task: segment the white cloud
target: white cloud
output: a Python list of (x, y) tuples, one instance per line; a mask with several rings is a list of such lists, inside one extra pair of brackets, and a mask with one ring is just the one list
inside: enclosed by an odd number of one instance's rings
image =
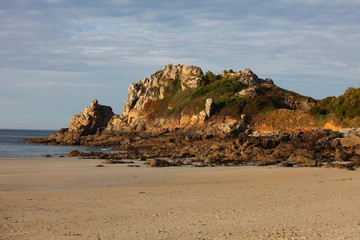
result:
[[(84, 1), (66, 0), (13, 0), (4, 2), (0, 11), (0, 79), (4, 93), (13, 86), (25, 86), (40, 90), (53, 89), (81, 92), (82, 88), (95, 90), (100, 86), (104, 86), (100, 81), (120, 88), (121, 96), (113, 96), (114, 100), (126, 98), (126, 90), (130, 82), (136, 82), (139, 78), (148, 76), (168, 63), (198, 65), (205, 70), (216, 72), (230, 68), (237, 70), (249, 67), (262, 77), (272, 77), (276, 82), (285, 83), (290, 80), (295, 91), (299, 88), (307, 90), (303, 82), (313, 81), (315, 85), (326, 84), (333, 93), (324, 93), (335, 95), (350, 85), (357, 85), (359, 72), (358, 57), (360, 53), (357, 43), (360, 38), (360, 31), (358, 25), (360, 18), (358, 12), (360, 0), (308, 0), (300, 1), (282, 0), (268, 1), (202, 0), (194, 1), (190, 0), (176, 1), (156, 0), (152, 1), (140, 0), (129, 1), (125, 0)], [(103, 88), (98, 88), (103, 90), (100, 94), (106, 98), (110, 98)], [(326, 80), (331, 78), (330, 85)], [(340, 79), (343, 85), (339, 87)]]

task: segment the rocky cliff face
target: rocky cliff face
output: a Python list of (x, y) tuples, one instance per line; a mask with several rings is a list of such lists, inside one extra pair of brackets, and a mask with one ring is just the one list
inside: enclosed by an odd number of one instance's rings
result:
[[(174, 105), (181, 109), (185, 106), (179, 106), (178, 102), (171, 101), (169, 102), (158, 102), (166, 97), (168, 90), (177, 91), (176, 86), (183, 92), (190, 89), (194, 92), (198, 91), (204, 85), (200, 85), (205, 77), (201, 68), (195, 66), (179, 65), (169, 65), (164, 66), (163, 70), (159, 70), (148, 78), (141, 79), (136, 83), (130, 84), (128, 91), (128, 97), (123, 109), (122, 119), (127, 118), (127, 123), (135, 125), (144, 124), (144, 118), (152, 111), (148, 109), (153, 103), (157, 102), (161, 105), (167, 105), (168, 109), (172, 110)], [(264, 84), (275, 85), (271, 78), (261, 79), (249, 69), (247, 68), (236, 73), (232, 70), (225, 70), (217, 77), (220, 79), (235, 79), (235, 81), (249, 87), (243, 90), (246, 93), (242, 95), (240, 91), (236, 96), (238, 97), (250, 95), (248, 93), (255, 90), (254, 86)], [(216, 109), (215, 99), (209, 98), (206, 100), (204, 99), (205, 108), (196, 113), (187, 114), (182, 112), (180, 116), (175, 119), (175, 121), (179, 121), (180, 125), (194, 124), (203, 123), (205, 119), (209, 119), (211, 114), (209, 108), (211, 104), (212, 110)], [(163, 119), (160, 113), (156, 118), (161, 125), (174, 121), (174, 119)], [(124, 125), (118, 120), (111, 121), (109, 129), (116, 130), (116, 125)], [(180, 97), (181, 101), (184, 101), (184, 97)]]
[(183, 65), (170, 65), (172, 64), (164, 66), (163, 70), (157, 71), (156, 73), (152, 74), (150, 78), (144, 78), (140, 80), (136, 83), (130, 84), (128, 91), (128, 98), (124, 106), (123, 115), (128, 115), (130, 111), (134, 111), (141, 112), (149, 102), (160, 100), (164, 98), (164, 93), (166, 89), (172, 82), (176, 81), (180, 81), (182, 91), (189, 89), (196, 89), (203, 73), (199, 67)]

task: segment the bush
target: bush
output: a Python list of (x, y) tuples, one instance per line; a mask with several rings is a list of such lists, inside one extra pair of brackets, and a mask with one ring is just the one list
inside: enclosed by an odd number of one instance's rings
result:
[(350, 119), (360, 116), (360, 88), (348, 88), (344, 94), (338, 97), (328, 97), (322, 100), (316, 105), (310, 109), (309, 113), (315, 116), (322, 115), (326, 116), (331, 114), (343, 119), (347, 118)]
[(275, 109), (275, 107), (271, 99), (262, 96), (252, 97), (251, 96), (245, 97), (240, 97), (228, 95), (219, 97), (215, 101), (215, 112), (228, 115), (233, 115), (233, 116), (241, 114), (252, 115), (259, 113), (264, 112)]
[(192, 94), (191, 98), (194, 99), (198, 97), (203, 96), (208, 93), (213, 97), (224, 95), (229, 93), (233, 93), (238, 92), (243, 89), (247, 87), (248, 86), (244, 84), (235, 79), (231, 78), (225, 78), (212, 82), (207, 85), (200, 87), (196, 92)]
[(199, 86), (203, 87), (204, 86), (209, 84), (210, 83), (215, 82), (215, 81), (220, 79), (220, 76), (218, 75), (216, 75), (210, 71), (209, 71), (204, 75), (203, 75), (199, 83)]

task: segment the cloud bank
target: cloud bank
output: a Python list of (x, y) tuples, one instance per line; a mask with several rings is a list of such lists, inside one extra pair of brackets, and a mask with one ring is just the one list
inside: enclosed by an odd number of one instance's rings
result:
[[(360, 38), (359, 21), (360, 1), (340, 0), (277, 0), (273, 1), (247, 0), (238, 1), (230, 0), (165, 1), (161, 0), (148, 1), (142, 0), (108, 0), (102, 1), (84, 0), (13, 0), (0, 2), (0, 69), (1, 79), (14, 79), (19, 85), (33, 87), (25, 81), (35, 71), (53, 72), (45, 79), (38, 79), (32, 83), (52, 83), (59, 88), (71, 87), (76, 88), (86, 87), (95, 88), (101, 83), (119, 86), (119, 96), (117, 100), (110, 100), (110, 104), (122, 105), (128, 84), (148, 75), (168, 63), (198, 65), (205, 70), (211, 70), (218, 73), (222, 70), (230, 68), (237, 70), (249, 67), (261, 77), (272, 77), (278, 85), (318, 98), (340, 94), (348, 87), (357, 85), (360, 71), (358, 42)], [(64, 79), (58, 78), (65, 72), (74, 74)], [(38, 90), (28, 89), (36, 94)], [(24, 73), (21, 77), (16, 71)]]

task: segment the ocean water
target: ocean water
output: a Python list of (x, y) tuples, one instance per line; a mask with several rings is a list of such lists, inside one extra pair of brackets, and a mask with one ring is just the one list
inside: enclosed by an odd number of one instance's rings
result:
[(77, 150), (86, 152), (95, 151), (102, 151), (99, 147), (78, 146), (55, 146), (51, 145), (37, 144), (27, 143), (21, 142), (22, 139), (27, 138), (37, 138), (46, 137), (57, 131), (49, 130), (31, 130), (9, 129), (0, 129), (0, 158), (11, 158), (40, 157), (44, 155), (49, 154), (53, 156), (57, 156), (64, 155), (68, 153), (73, 150)]

